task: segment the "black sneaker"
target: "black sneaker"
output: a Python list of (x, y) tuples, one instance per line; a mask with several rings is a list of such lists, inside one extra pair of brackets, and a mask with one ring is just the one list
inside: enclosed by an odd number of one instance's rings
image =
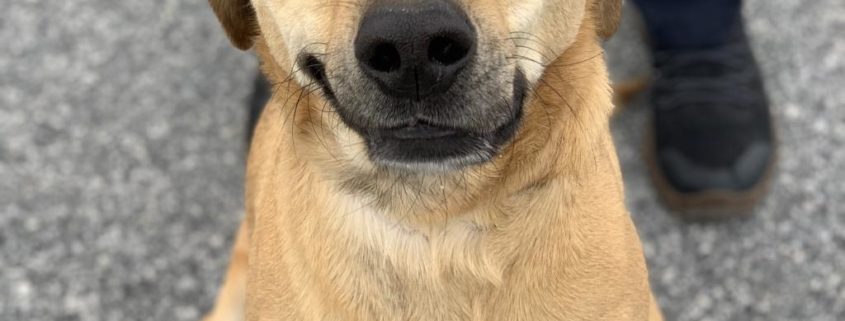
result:
[(659, 193), (670, 208), (698, 218), (710, 218), (740, 214), (748, 214), (765, 194), (775, 158), (776, 148), (768, 102), (758, 67), (750, 48), (744, 29), (740, 24), (727, 43), (713, 48), (689, 50), (659, 50), (653, 54), (657, 71), (652, 93), (653, 113), (653, 132), (649, 139), (648, 157)]

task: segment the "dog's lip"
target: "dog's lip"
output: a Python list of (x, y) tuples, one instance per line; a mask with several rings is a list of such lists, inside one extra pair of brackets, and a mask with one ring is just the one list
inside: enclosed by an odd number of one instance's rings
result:
[(376, 134), (384, 138), (392, 138), (400, 140), (428, 140), (453, 137), (466, 136), (466, 132), (459, 129), (436, 125), (422, 121), (415, 121), (413, 123), (386, 129), (379, 129)]
[[(485, 163), (493, 158), (497, 153), (502, 144), (509, 140), (519, 125), (522, 118), (522, 108), (520, 108), (511, 119), (493, 132), (485, 133), (477, 133), (427, 124), (423, 125), (427, 129), (420, 129), (420, 125), (399, 127), (391, 130), (392, 135), (376, 134), (372, 132), (368, 135), (363, 135), (369, 147), (368, 151), (371, 160), (376, 164), (387, 168), (441, 172), (460, 169), (468, 166)], [(404, 137), (399, 139), (397, 132)]]

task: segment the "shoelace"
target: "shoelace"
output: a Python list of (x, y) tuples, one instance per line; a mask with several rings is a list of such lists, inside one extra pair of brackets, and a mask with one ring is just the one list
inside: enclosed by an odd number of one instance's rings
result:
[(692, 50), (659, 52), (655, 54), (655, 60), (659, 68), (658, 79), (655, 83), (655, 91), (660, 93), (660, 98), (656, 103), (656, 107), (664, 110), (690, 106), (718, 106), (731, 107), (741, 110), (753, 104), (759, 103), (758, 90), (755, 86), (757, 74), (754, 65), (748, 65), (750, 50), (742, 42), (713, 50)]

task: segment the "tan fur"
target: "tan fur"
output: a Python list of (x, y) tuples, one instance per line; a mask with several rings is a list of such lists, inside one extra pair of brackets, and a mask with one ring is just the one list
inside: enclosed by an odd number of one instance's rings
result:
[(206, 319), (212, 321), (250, 320), (319, 321), (411, 320), (416, 321), (661, 320), (652, 296), (638, 236), (623, 203), (622, 177), (607, 123), (613, 107), (599, 39), (614, 22), (595, 20), (610, 18), (610, 14), (595, 11), (611, 0), (462, 0), (462, 4), (483, 21), (484, 31), (504, 37), (519, 29), (537, 39), (508, 48), (516, 53), (529, 46), (542, 63), (531, 81), (534, 89), (526, 106), (524, 123), (513, 142), (491, 163), (456, 172), (404, 174), (380, 170), (368, 162), (361, 139), (344, 126), (303, 75), (297, 73), (291, 57), (315, 40), (323, 39), (328, 66), (345, 63), (342, 45), (351, 40), (362, 3), (350, 1), (300, 0), (254, 0), (261, 35), (253, 37), (266, 74), (275, 85), (275, 93), (257, 127), (248, 162), (246, 199), (247, 215), (239, 232), (232, 263), (214, 310)]
[(596, 15), (596, 27), (597, 31), (602, 37), (607, 38), (611, 37), (616, 31), (620, 23), (622, 11), (622, 1), (594, 1), (595, 8), (594, 11)]

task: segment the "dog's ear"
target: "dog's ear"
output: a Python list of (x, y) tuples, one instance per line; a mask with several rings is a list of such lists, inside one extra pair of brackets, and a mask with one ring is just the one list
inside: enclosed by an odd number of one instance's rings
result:
[(209, 3), (220, 21), (233, 45), (238, 48), (244, 50), (250, 49), (254, 43), (254, 37), (259, 34), (255, 12), (250, 0), (209, 0)]
[(596, 29), (599, 35), (606, 39), (612, 36), (616, 31), (620, 23), (621, 17), (622, 0), (594, 0), (593, 4), (594, 6), (593, 11), (595, 15)]

